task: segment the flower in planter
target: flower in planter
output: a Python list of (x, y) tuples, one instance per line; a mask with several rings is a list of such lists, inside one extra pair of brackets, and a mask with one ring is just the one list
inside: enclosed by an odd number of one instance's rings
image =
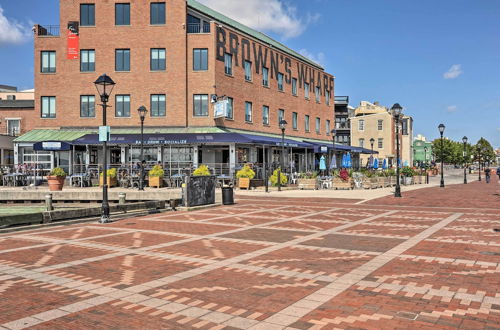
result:
[(148, 172), (148, 176), (151, 177), (164, 177), (164, 171), (161, 165), (156, 165)]
[[(270, 179), (272, 186), (277, 186), (278, 184), (278, 169), (276, 169), (271, 176)], [(280, 181), (281, 185), (283, 185), (287, 184), (288, 180), (286, 176), (282, 173), (284, 172), (280, 172)]]
[(201, 165), (193, 172), (193, 176), (210, 176), (211, 174), (209, 168), (205, 165)]
[(339, 173), (339, 177), (343, 180), (341, 181), (348, 181), (350, 177), (349, 172), (344, 168), (342, 168)]
[(67, 176), (66, 172), (61, 168), (57, 167), (51, 170), (53, 171), (50, 172), (50, 176), (63, 177), (65, 178)]
[(248, 164), (245, 164), (243, 168), (236, 173), (236, 177), (239, 178), (245, 178), (252, 179), (255, 177), (255, 173), (250, 167)]

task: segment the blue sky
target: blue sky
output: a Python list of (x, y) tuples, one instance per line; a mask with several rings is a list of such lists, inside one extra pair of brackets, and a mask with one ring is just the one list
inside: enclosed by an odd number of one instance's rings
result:
[[(431, 139), (439, 136), (437, 127), (442, 121), (446, 126), (446, 136), (459, 141), (465, 134), (475, 143), (482, 135), (496, 147), (500, 146), (500, 1), (490, 0), (319, 0), (248, 0), (244, 1), (224, 0), (200, 0), (205, 4), (266, 33), (292, 48), (317, 60), (336, 77), (335, 95), (350, 95), (351, 105), (356, 106), (361, 100), (376, 101), (388, 106), (398, 101), (405, 108), (405, 112), (415, 118), (415, 134), (421, 133)], [(22, 89), (33, 87), (33, 43), (30, 30), (33, 23), (57, 25), (59, 21), (58, 0), (0, 0), (0, 84), (14, 85)], [(9, 33), (13, 30), (21, 31), (19, 35)]]

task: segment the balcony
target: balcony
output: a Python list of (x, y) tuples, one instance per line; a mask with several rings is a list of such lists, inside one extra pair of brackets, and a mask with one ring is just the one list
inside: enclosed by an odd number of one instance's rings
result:
[(188, 23), (187, 26), (187, 33), (192, 34), (206, 33), (210, 33), (210, 25), (206, 23), (203, 24), (199, 23)]
[(34, 27), (34, 31), (35, 35), (39, 36), (54, 37), (59, 37), (60, 35), (60, 26), (58, 25), (46, 25), (48, 26), (35, 25)]
[(335, 96), (334, 98), (335, 104), (343, 104), (348, 105), (349, 103), (349, 96)]

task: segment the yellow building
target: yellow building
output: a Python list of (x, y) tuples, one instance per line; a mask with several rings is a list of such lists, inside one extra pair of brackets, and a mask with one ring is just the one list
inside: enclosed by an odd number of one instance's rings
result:
[[(376, 102), (372, 103), (363, 100), (358, 107), (354, 110), (354, 117), (350, 118), (351, 126), (351, 145), (362, 147), (372, 150), (371, 139), (373, 139), (373, 151), (378, 152), (379, 164), (380, 168), (384, 158), (388, 160), (388, 166), (395, 165), (396, 155), (396, 143), (395, 120), (388, 108), (380, 105)], [(403, 165), (409, 165), (413, 164), (413, 152), (412, 148), (413, 134), (413, 120), (411, 116), (403, 115), (400, 121), (400, 155)], [(366, 166), (369, 159), (370, 155), (361, 155), (361, 166)]]

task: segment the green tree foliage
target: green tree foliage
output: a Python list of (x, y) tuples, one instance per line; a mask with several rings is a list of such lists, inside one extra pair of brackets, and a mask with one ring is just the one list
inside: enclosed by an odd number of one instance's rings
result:
[(483, 165), (486, 161), (487, 162), (491, 163), (495, 161), (496, 155), (494, 150), (490, 143), (485, 139), (481, 137), (473, 149), (474, 151), (474, 160), (478, 161), (480, 160)]
[[(495, 153), (490, 143), (482, 137), (476, 145), (466, 144), (465, 150), (466, 150), (464, 159), (464, 147), (463, 142), (459, 142), (447, 139), (443, 139), (442, 146), (440, 137), (432, 141), (433, 147), (432, 147), (434, 158), (437, 162), (441, 162), (441, 154), (445, 163), (457, 165), (462, 165), (466, 160), (469, 164), (472, 156), (474, 161), (478, 161), (479, 157), (479, 153), (481, 153), (481, 162), (491, 162), (495, 160)], [(443, 154), (440, 152), (443, 151)]]

